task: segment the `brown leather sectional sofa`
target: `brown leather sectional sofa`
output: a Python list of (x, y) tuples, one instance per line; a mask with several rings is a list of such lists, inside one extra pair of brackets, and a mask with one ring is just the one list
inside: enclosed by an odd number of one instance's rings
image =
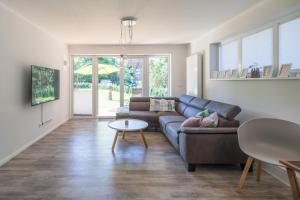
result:
[[(129, 110), (128, 112), (117, 113), (117, 119), (124, 118), (130, 118), (141, 119), (147, 121), (150, 127), (156, 128), (160, 128), (167, 138), (183, 159), (186, 167), (188, 171), (194, 171), (197, 164), (241, 164), (242, 167), (245, 162), (246, 156), (239, 148), (237, 136), (237, 129), (240, 122), (234, 119), (241, 111), (239, 106), (232, 105), (215, 101), (203, 99), (187, 95), (184, 95), (178, 98), (174, 97), (163, 98), (166, 99), (173, 99), (176, 103), (176, 112), (149, 112), (150, 102), (150, 97), (133, 97), (130, 99)], [(186, 119), (205, 109), (209, 109), (209, 112), (217, 112), (219, 116), (219, 123), (217, 128), (195, 128), (189, 127), (181, 128), (181, 124)]]

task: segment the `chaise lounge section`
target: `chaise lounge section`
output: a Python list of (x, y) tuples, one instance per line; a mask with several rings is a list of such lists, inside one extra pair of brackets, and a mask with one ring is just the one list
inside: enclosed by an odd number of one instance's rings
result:
[[(149, 111), (150, 105), (150, 97), (131, 97), (129, 105), (129, 111), (125, 113), (117, 113), (117, 119), (124, 118), (132, 118), (146, 120), (149, 124), (149, 126), (155, 128), (155, 129), (160, 128), (171, 144), (181, 156), (188, 171), (194, 171), (197, 164), (241, 164), (242, 167), (245, 162), (246, 156), (241, 150), (238, 145), (237, 132), (240, 122), (234, 119), (241, 111), (240, 107), (233, 105), (215, 101), (203, 99), (187, 95), (184, 95), (178, 98), (174, 97), (163, 98), (166, 99), (175, 100), (176, 108), (176, 112), (153, 112)], [(181, 125), (186, 119), (195, 115), (199, 112), (204, 110), (207, 109), (211, 112), (217, 112), (219, 117), (218, 127), (216, 128), (181, 127)]]

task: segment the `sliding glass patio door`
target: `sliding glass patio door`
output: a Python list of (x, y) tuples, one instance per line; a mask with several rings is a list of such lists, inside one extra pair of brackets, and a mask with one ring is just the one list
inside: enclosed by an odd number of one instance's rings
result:
[(169, 96), (169, 56), (125, 56), (121, 58), (120, 56), (72, 56), (73, 66), (73, 115), (86, 115), (96, 117), (114, 117), (118, 108), (129, 105), (130, 97), (137, 96)]

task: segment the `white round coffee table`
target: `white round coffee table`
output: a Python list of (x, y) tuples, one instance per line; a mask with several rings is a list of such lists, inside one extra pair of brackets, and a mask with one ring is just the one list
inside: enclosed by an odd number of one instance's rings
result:
[[(113, 153), (117, 140), (118, 136), (120, 132), (123, 132), (123, 134), (122, 138), (125, 139), (125, 132), (135, 132), (139, 131), (140, 133), (146, 149), (148, 146), (144, 135), (143, 130), (144, 129), (148, 127), (148, 123), (142, 120), (134, 119), (119, 119), (121, 120), (116, 120), (108, 124), (109, 127), (116, 130), (116, 132), (113, 143), (112, 148)], [(128, 121), (128, 124), (125, 123), (125, 121)]]

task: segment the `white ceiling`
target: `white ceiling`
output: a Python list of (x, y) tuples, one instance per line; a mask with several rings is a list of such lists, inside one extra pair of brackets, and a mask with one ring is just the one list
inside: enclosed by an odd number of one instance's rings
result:
[(138, 44), (170, 44), (187, 43), (199, 37), (210, 30), (261, 1), (262, 0), (0, 0), (0, 1), (13, 10), (22, 15), (33, 23), (48, 31), (48, 32), (69, 44), (118, 44), (120, 37), (120, 18), (124, 16), (134, 16), (138, 19), (137, 24), (134, 30), (134, 36), (133, 43)]

